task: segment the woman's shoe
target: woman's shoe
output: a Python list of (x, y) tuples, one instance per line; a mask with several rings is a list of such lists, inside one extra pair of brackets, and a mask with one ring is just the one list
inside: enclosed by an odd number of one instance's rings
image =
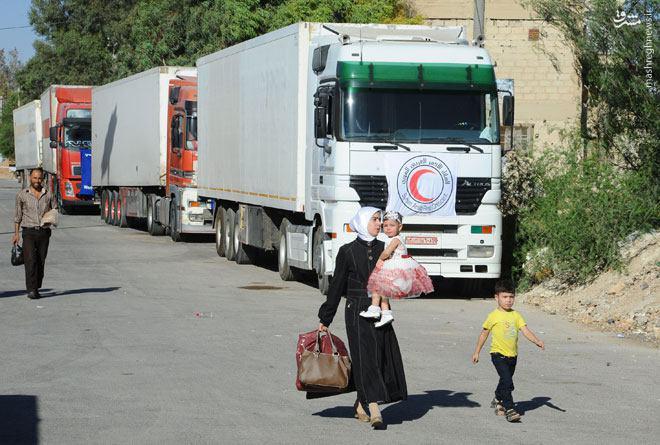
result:
[(509, 409), (505, 411), (506, 420), (509, 422), (516, 422), (520, 421), (521, 417), (522, 416), (513, 409)]
[(358, 421), (365, 422), (370, 422), (370, 418), (369, 416), (364, 410), (359, 401), (357, 399), (354, 405), (354, 409), (355, 413), (354, 416)]
[(371, 415), (370, 420), (371, 426), (375, 429), (379, 428), (383, 426), (383, 419), (379, 409), (378, 404), (374, 402), (375, 403), (369, 403), (369, 411)]

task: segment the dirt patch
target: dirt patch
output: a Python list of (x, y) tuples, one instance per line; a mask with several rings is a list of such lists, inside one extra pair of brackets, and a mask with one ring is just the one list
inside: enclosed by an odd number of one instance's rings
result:
[(526, 303), (535, 305), (550, 313), (563, 315), (572, 320), (593, 326), (601, 330), (636, 339), (660, 348), (660, 298), (658, 292), (660, 288), (660, 232), (656, 232), (638, 236), (624, 247), (623, 252), (627, 265), (623, 272), (609, 271), (602, 274), (587, 285), (571, 288), (553, 279), (548, 280), (530, 291), (519, 295), (519, 299)]

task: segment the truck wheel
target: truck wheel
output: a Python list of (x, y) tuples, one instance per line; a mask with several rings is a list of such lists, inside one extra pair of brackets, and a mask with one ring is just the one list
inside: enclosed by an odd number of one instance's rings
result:
[(230, 261), (234, 261), (236, 257), (236, 253), (234, 249), (234, 225), (235, 211), (229, 208), (225, 210), (224, 220), (225, 230), (225, 257)]
[(235, 253), (235, 260), (237, 264), (251, 264), (250, 257), (249, 257), (246, 251), (246, 246), (240, 240), (240, 216), (238, 212), (235, 212), (234, 216), (233, 235), (233, 249)]
[(120, 220), (120, 214), (121, 214), (119, 193), (117, 191), (113, 191), (112, 193), (113, 205), (114, 212), (113, 213), (112, 220), (112, 224), (115, 226), (119, 226)]
[(215, 238), (216, 252), (220, 257), (224, 257), (226, 248), (225, 243), (225, 235), (226, 227), (224, 223), (225, 212), (224, 208), (220, 207), (216, 212), (215, 223)]
[(177, 224), (178, 224), (177, 211), (178, 204), (175, 199), (170, 202), (169, 221), (170, 229), (169, 227), (170, 236), (173, 242), (177, 242), (181, 241), (181, 234), (178, 229)]
[(101, 208), (100, 210), (101, 220), (107, 223), (108, 211), (108, 206), (109, 208), (107, 197), (107, 192), (104, 188), (101, 193)]
[(125, 201), (123, 201), (121, 195), (117, 192), (117, 225), (122, 228), (128, 227), (126, 214), (125, 209)]
[(292, 269), (288, 263), (288, 259), (286, 239), (286, 229), (290, 222), (284, 217), (280, 226), (280, 234), (279, 232), (280, 240), (278, 250), (278, 271), (280, 276), (282, 280), (287, 281), (291, 281), (295, 280), (295, 275)]
[(321, 225), (315, 229), (313, 237), (313, 264), (317, 277), (317, 281), (319, 290), (323, 295), (327, 295), (330, 283), (330, 276), (325, 274), (325, 257), (323, 251), (323, 238), (324, 236)]
[(114, 191), (109, 191), (108, 194), (109, 208), (109, 212), (107, 222), (110, 225), (114, 225), (114, 221), (116, 209), (116, 203), (114, 197)]
[(147, 229), (150, 235), (155, 236), (162, 236), (165, 232), (165, 228), (160, 223), (155, 220), (155, 201), (153, 195), (150, 195), (148, 199), (147, 218)]

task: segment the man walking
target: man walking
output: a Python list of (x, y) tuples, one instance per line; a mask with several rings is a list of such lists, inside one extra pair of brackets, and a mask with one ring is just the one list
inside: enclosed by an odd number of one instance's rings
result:
[(16, 196), (15, 219), (15, 232), (11, 242), (15, 245), (19, 243), (19, 228), (22, 228), (23, 246), (23, 253), (25, 270), (27, 297), (31, 299), (40, 299), (39, 290), (42, 285), (45, 264), (51, 231), (47, 224), (42, 224), (42, 218), (47, 211), (57, 208), (57, 201), (51, 193), (43, 187), (42, 183), (44, 175), (42, 168), (36, 168), (30, 171), (30, 186), (18, 192)]

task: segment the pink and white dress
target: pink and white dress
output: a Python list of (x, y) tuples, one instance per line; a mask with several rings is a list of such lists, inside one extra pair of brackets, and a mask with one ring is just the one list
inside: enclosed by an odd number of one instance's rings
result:
[(376, 268), (370, 276), (368, 281), (367, 290), (372, 293), (376, 293), (381, 296), (395, 299), (412, 298), (418, 297), (423, 293), (430, 293), (434, 290), (432, 282), (427, 273), (426, 269), (409, 255), (401, 237), (397, 236), (389, 239), (386, 243), (385, 248), (395, 239), (399, 239), (400, 243), (392, 254), (392, 257), (384, 262), (382, 268)]

